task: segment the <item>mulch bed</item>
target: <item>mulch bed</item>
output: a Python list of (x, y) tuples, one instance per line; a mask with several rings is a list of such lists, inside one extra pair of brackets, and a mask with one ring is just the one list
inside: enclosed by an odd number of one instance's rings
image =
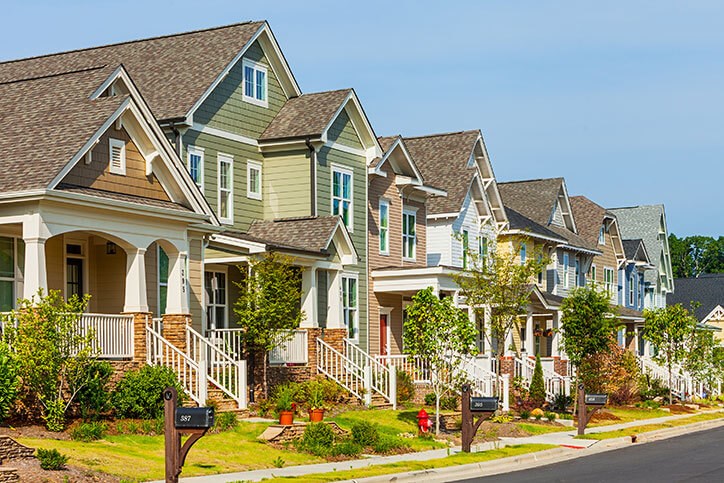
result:
[(116, 483), (120, 482), (120, 478), (79, 468), (68, 466), (65, 470), (53, 471), (49, 471), (41, 469), (38, 460), (34, 458), (22, 459), (11, 460), (4, 462), (4, 466), (16, 468), (20, 477), (20, 482), (38, 482), (61, 483), (69, 482), (78, 483)]
[(592, 417), (590, 421), (591, 422), (616, 421), (620, 421), (622, 419), (617, 416), (607, 411), (597, 411)]
[(679, 404), (674, 404), (670, 405), (663, 406), (661, 407), (668, 409), (673, 414), (689, 414), (697, 412), (692, 408)]

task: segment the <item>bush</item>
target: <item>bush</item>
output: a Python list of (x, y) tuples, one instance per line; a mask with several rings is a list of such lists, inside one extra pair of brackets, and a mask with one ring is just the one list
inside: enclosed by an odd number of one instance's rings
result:
[(335, 435), (331, 427), (327, 424), (323, 422), (309, 423), (304, 432), (301, 442), (301, 448), (316, 455), (321, 456), (328, 454), (334, 442)]
[(214, 430), (220, 432), (227, 431), (233, 429), (237, 427), (239, 422), (235, 413), (231, 412), (222, 412), (215, 415)]
[(163, 417), (164, 405), (162, 394), (165, 389), (170, 386), (176, 387), (181, 404), (184, 398), (184, 393), (172, 369), (164, 366), (145, 366), (138, 371), (130, 371), (126, 373), (116, 386), (111, 398), (117, 416), (123, 418), (154, 419)]
[(380, 437), (377, 424), (366, 421), (358, 421), (353, 424), (351, 430), (353, 442), (363, 447), (368, 447), (376, 445), (379, 441)]
[(355, 457), (359, 456), (362, 452), (362, 447), (359, 445), (351, 441), (345, 441), (340, 443), (333, 446), (330, 451), (331, 456), (342, 456)]
[[(459, 399), (455, 394), (450, 396), (444, 396), (440, 398), (440, 408), (443, 410), (452, 410), (454, 411), (458, 409)], [(434, 407), (436, 403), (436, 397), (434, 393), (429, 393), (425, 395), (424, 400), (425, 405)]]
[(537, 408), (532, 411), (531, 412), (531, 416), (532, 416), (537, 420), (539, 421), (543, 418), (544, 414), (543, 410), (539, 408)]
[(274, 390), (273, 396), (275, 407), (277, 413), (284, 411), (292, 411), (295, 407), (295, 399), (302, 393), (300, 385), (295, 383), (287, 383), (276, 386)]
[(406, 372), (398, 369), (396, 370), (397, 390), (397, 403), (399, 404), (404, 403), (410, 401), (414, 397), (415, 391), (415, 385), (411, 376)]
[(424, 404), (427, 406), (435, 406), (436, 397), (434, 393), (426, 393), (424, 397)]
[(530, 411), (526, 410), (522, 410), (520, 413), (520, 418), (524, 420), (528, 420), (530, 417), (531, 416)]
[(608, 400), (610, 404), (623, 405), (634, 403), (639, 399), (639, 389), (638, 385), (640, 369), (633, 353), (619, 346), (614, 338), (611, 338), (607, 349), (597, 354), (584, 358), (578, 370), (578, 374), (581, 380), (585, 385), (587, 393), (609, 394)]
[(573, 404), (573, 398), (562, 393), (558, 393), (555, 397), (552, 404), (552, 408), (557, 411), (564, 412), (568, 409), (567, 408)]
[(81, 417), (86, 421), (95, 417), (105, 412), (109, 409), (110, 398), (108, 390), (108, 385), (113, 374), (113, 368), (109, 362), (96, 360), (89, 363), (83, 370), (83, 374), (75, 383), (81, 387), (77, 390), (76, 399), (80, 412)]
[(499, 424), (512, 422), (514, 418), (511, 414), (505, 413), (501, 413), (491, 418), (490, 421), (494, 423), (499, 423)]
[(531, 401), (537, 406), (541, 406), (545, 403), (546, 399), (545, 385), (542, 366), (539, 355), (536, 355), (536, 359), (535, 366), (530, 386), (529, 396)]
[(649, 400), (648, 400), (636, 403), (636, 407), (647, 409), (655, 410), (660, 408), (661, 404), (655, 401)]
[(639, 396), (643, 401), (652, 400), (658, 397), (664, 398), (668, 401), (669, 395), (669, 389), (664, 382), (658, 379), (654, 379), (647, 375), (643, 375), (640, 377), (639, 390)]
[(372, 446), (375, 453), (380, 454), (385, 454), (396, 453), (410, 448), (407, 442), (395, 437), (384, 436), (379, 439), (377, 443)]
[(86, 442), (102, 439), (106, 430), (106, 425), (99, 422), (85, 422), (73, 428), (70, 434), (71, 439)]
[(52, 432), (62, 432), (65, 428), (65, 402), (61, 399), (46, 402), (45, 414), (42, 416), (46, 423), (46, 428)]
[(69, 457), (62, 454), (56, 449), (46, 449), (38, 448), (36, 455), (39, 460), (41, 468), (45, 470), (60, 470), (64, 469)]
[(0, 341), (0, 422), (7, 418), (17, 399), (18, 395), (18, 364), (8, 346), (5, 342)]
[(545, 414), (545, 418), (550, 422), (555, 422), (556, 418), (557, 420), (557, 416), (555, 413), (551, 412), (546, 412)]

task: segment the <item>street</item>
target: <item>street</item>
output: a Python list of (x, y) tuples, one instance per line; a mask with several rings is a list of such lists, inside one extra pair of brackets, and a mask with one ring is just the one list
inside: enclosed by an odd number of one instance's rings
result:
[(521, 471), (461, 481), (490, 483), (495, 482), (515, 483), (532, 482), (682, 482), (724, 482), (724, 461), (722, 450), (724, 439), (724, 428), (720, 427), (683, 436), (646, 444), (638, 445), (559, 463)]

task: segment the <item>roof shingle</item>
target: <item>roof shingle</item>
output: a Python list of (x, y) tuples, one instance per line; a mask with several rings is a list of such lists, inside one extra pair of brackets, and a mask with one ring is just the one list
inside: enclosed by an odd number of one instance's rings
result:
[(352, 92), (351, 88), (317, 93), (306, 94), (287, 100), (284, 105), (262, 134), (259, 140), (266, 141), (295, 138), (310, 136), (319, 136), (330, 123), (344, 100)]
[(719, 305), (724, 306), (724, 274), (703, 274), (696, 278), (676, 278), (674, 282), (676, 289), (674, 293), (667, 294), (667, 305), (673, 305), (679, 303), (688, 309), (691, 302), (697, 302), (701, 305), (693, 310), (697, 320), (701, 321), (715, 308)]
[(246, 233), (231, 231), (224, 232), (223, 234), (241, 239), (255, 242), (264, 243), (274, 248), (294, 250), (315, 253), (326, 253), (330, 241), (340, 221), (339, 216), (292, 218), (272, 220), (257, 220), (253, 222)]

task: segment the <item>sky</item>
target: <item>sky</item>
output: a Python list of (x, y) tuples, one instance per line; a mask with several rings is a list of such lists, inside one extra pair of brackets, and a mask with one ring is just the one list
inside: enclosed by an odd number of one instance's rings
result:
[[(570, 195), (584, 195), (607, 208), (660, 203), (665, 204), (669, 231), (678, 235), (724, 236), (724, 28), (724, 1), (525, 1), (503, 0), (429, 2), (331, 1), (125, 1), (121, 2), (5, 0), (0, 38), (0, 61), (253, 20), (267, 19), (304, 93), (354, 87), (377, 135), (417, 135), (473, 129), (481, 129), (498, 181), (564, 176)], [(183, 53), (179, 53), (179, 68), (183, 69)]]

